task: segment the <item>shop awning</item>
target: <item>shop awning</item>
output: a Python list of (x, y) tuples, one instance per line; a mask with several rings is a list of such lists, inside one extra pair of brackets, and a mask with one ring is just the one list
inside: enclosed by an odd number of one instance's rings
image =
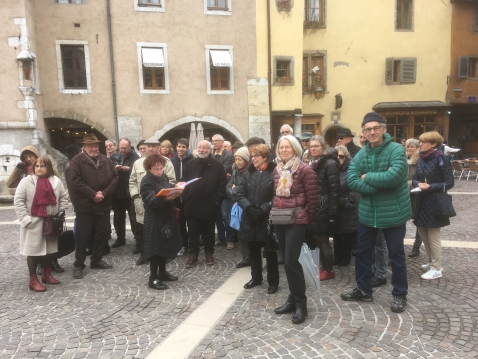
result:
[(382, 102), (377, 104), (373, 106), (373, 110), (401, 109), (422, 108), (447, 108), (452, 106), (448, 104), (440, 101), (409, 101), (407, 102)]
[(214, 66), (219, 67), (232, 67), (232, 62), (229, 51), (225, 50), (210, 50), (210, 53), (212, 61)]
[(163, 50), (160, 48), (141, 48), (142, 52), (143, 64), (146, 67), (164, 67), (164, 61)]

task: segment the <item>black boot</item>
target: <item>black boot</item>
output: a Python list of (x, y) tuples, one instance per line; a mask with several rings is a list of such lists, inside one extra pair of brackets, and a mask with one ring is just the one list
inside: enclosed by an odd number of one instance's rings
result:
[(51, 264), (51, 268), (54, 272), (59, 273), (63, 273), (64, 271), (64, 269), (59, 265), (58, 260), (57, 258), (53, 257), (52, 256)]
[(168, 286), (162, 283), (158, 278), (154, 278), (150, 276), (149, 279), (149, 288), (159, 290), (164, 290), (168, 288)]
[(409, 255), (409, 257), (418, 257), (419, 255), (419, 249), (420, 251), (419, 247), (414, 246), (412, 250)]
[(307, 315), (307, 309), (306, 305), (301, 303), (302, 304), (296, 304), (296, 310), (294, 315), (292, 319), (292, 323), (295, 324), (299, 324), (304, 322)]
[(134, 254), (138, 254), (142, 252), (141, 243), (139, 242), (137, 242), (134, 249), (132, 253)]
[(274, 312), (277, 314), (282, 314), (291, 313), (296, 311), (296, 308), (295, 303), (291, 302), (288, 299), (285, 304), (280, 307), (275, 309)]

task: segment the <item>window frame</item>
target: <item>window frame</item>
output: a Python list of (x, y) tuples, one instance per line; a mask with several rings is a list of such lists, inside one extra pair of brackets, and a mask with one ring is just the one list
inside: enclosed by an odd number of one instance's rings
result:
[[(146, 42), (136, 42), (137, 52), (138, 67), (139, 83), (139, 92), (142, 94), (170, 94), (169, 72), (167, 44), (166, 43)], [(142, 48), (159, 48), (163, 50), (164, 64), (163, 70), (164, 72), (164, 89), (149, 89), (144, 87), (144, 78), (143, 67)]]
[[(85, 94), (92, 93), (92, 87), (91, 74), (90, 61), (89, 48), (88, 41), (76, 40), (55, 40), (55, 44), (57, 60), (58, 79), (59, 87), (59, 92), (63, 94)], [(61, 49), (61, 45), (80, 46), (82, 45), (84, 49), (85, 59), (85, 69), (86, 73), (87, 89), (75, 89), (65, 88), (63, 70), (63, 61)]]
[[(478, 80), (478, 55), (476, 56), (460, 56), (458, 62), (458, 78), (463, 79), (465, 79)], [(472, 68), (471, 64), (472, 60), (475, 64), (474, 69), (475, 73), (472, 77), (470, 73)]]
[[(416, 84), (417, 70), (417, 58), (386, 58), (385, 75), (385, 84), (390, 85)], [(400, 63), (400, 75), (398, 78), (395, 69), (396, 71), (396, 63), (398, 60)], [(409, 75), (411, 70), (413, 70), (413, 74)], [(413, 68), (411, 69), (411, 65)]]
[[(234, 69), (233, 46), (231, 45), (205, 45), (206, 65), (206, 78), (207, 94), (212, 95), (234, 95)], [(213, 67), (211, 63), (210, 50), (227, 50), (231, 58), (232, 65), (229, 69), (229, 86), (230, 84), (229, 90), (220, 90), (222, 89), (216, 90), (212, 89), (211, 84), (211, 67)]]
[(212, 8), (208, 7), (208, 0), (204, 0), (204, 14), (207, 15), (232, 16), (232, 4), (233, 0), (226, 0), (227, 4), (227, 9), (216, 8)]
[(319, 8), (319, 20), (310, 20), (309, 15), (310, 17), (310, 4), (309, 0), (305, 0), (304, 3), (304, 15), (303, 13), (304, 20), (303, 18), (305, 28), (325, 28), (326, 26), (326, 0), (318, 0), (320, 1)]
[(144, 5), (139, 5), (139, 0), (133, 0), (134, 8), (135, 11), (144, 12), (160, 12), (164, 13), (165, 11), (165, 4), (166, 0), (160, 0), (160, 5), (150, 5), (146, 4)]
[[(327, 51), (323, 50), (315, 50), (313, 51), (303, 51), (303, 63), (306, 57), (307, 59), (307, 71), (303, 65), (302, 74), (302, 94), (309, 94), (314, 92), (316, 86), (313, 80), (314, 74), (309, 70), (314, 67), (312, 67), (312, 59), (316, 57), (322, 57), (322, 66), (319, 74), (321, 74), (322, 78), (320, 85), (324, 91), (324, 94), (328, 93), (327, 88), (327, 67), (326, 63), (327, 57)], [(304, 77), (307, 82), (307, 86), (304, 86)]]
[[(295, 84), (295, 62), (294, 57), (290, 56), (274, 56), (273, 61), (273, 86), (277, 86), (281, 87), (288, 86), (294, 86)], [(280, 62), (288, 62), (289, 64), (288, 69), (290, 81), (280, 81), (278, 80), (277, 71), (277, 64)]]
[(475, 3), (474, 6), (473, 27), (473, 32), (478, 32), (478, 3)]
[[(85, 4), (89, 1), (87, 0), (51, 0), (49, 1), (57, 4), (61, 4), (72, 5), (70, 4), (77, 5)], [(61, 1), (68, 1), (66, 2), (59, 2)]]
[[(414, 0), (396, 0), (395, 7), (395, 31), (402, 32), (409, 32), (414, 31)], [(402, 19), (402, 24), (404, 21), (404, 5), (407, 1), (409, 4), (409, 28), (403, 28), (401, 23), (399, 26), (399, 19), (398, 8), (401, 3), (402, 5), (401, 10), (401, 14), (400, 18)]]

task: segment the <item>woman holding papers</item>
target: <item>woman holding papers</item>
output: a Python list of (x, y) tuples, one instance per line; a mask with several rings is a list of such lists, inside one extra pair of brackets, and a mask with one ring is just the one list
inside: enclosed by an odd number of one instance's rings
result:
[(166, 259), (174, 259), (182, 246), (182, 242), (177, 222), (174, 215), (173, 200), (181, 194), (181, 192), (172, 193), (171, 195), (158, 197), (155, 195), (163, 189), (167, 189), (173, 187), (164, 174), (164, 167), (166, 164), (166, 159), (162, 156), (158, 154), (154, 154), (144, 159), (144, 167), (147, 172), (145, 176), (141, 181), (140, 191), (145, 208), (144, 219), (144, 255), (149, 260), (151, 273), (149, 279), (149, 287), (153, 289), (162, 290), (168, 288), (162, 281), (175, 281), (179, 279), (166, 271)]
[(419, 138), (420, 151), (415, 173), (412, 182), (412, 186), (420, 189), (415, 210), (414, 224), (418, 227), (418, 232), (425, 245), (428, 257), (428, 262), (421, 267), (427, 272), (420, 277), (423, 279), (430, 280), (442, 277), (441, 258), (442, 254), (440, 234), (440, 228), (450, 224), (449, 218), (445, 217), (439, 216), (437, 209), (437, 194), (450, 189), (454, 186), (454, 179), (449, 158), (439, 149), (443, 142), (443, 138), (438, 132), (433, 131), (423, 133)]

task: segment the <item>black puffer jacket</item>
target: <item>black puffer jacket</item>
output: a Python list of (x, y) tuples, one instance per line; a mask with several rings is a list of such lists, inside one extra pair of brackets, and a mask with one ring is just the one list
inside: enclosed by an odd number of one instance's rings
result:
[(414, 224), (417, 226), (429, 228), (438, 228), (446, 226), (450, 224), (449, 218), (445, 217), (441, 217), (437, 215), (436, 205), (437, 201), (436, 196), (437, 193), (443, 192), (445, 186), (447, 191), (454, 186), (454, 178), (449, 158), (440, 151), (438, 151), (428, 156), (426, 159), (420, 158), (417, 163), (416, 171), (412, 181), (412, 186), (417, 188), (419, 183), (427, 183), (431, 186), (428, 190), (419, 192), (415, 210), (416, 210)]
[[(276, 163), (270, 162), (264, 171), (259, 171), (251, 164), (243, 174), (244, 178), (237, 191), (238, 197), (237, 201), (243, 212), (238, 235), (240, 240), (259, 241), (265, 242), (268, 234), (267, 227), (269, 213), (272, 207), (272, 199), (274, 195), (274, 174), (273, 174)], [(246, 211), (251, 206), (259, 208), (264, 212), (264, 216), (255, 221)]]
[(351, 162), (351, 158), (348, 158), (340, 167), (340, 233), (353, 233), (358, 231), (358, 204), (355, 197), (353, 193), (350, 189), (347, 182), (347, 175), (349, 166)]
[(357, 153), (362, 149), (361, 147), (356, 145), (353, 141), (353, 140), (348, 143), (347, 143), (346, 147), (349, 152), (351, 158), (354, 158)]
[(117, 171), (119, 176), (118, 183), (113, 194), (113, 198), (129, 198), (129, 180), (134, 162), (141, 157), (137, 154), (132, 147), (129, 153), (124, 157), (118, 152), (111, 156), (110, 159), (114, 164), (115, 166), (118, 165), (126, 166), (130, 168), (129, 171)]
[[(234, 164), (233, 169), (233, 171), (231, 176), (226, 187), (226, 192), (227, 198), (231, 199), (232, 201), (237, 202), (237, 200), (238, 196), (237, 191), (241, 183), (243, 182), (244, 178), (244, 174), (247, 169), (249, 165), (249, 163), (248, 162), (245, 166), (245, 171), (240, 172)], [(232, 188), (233, 184), (236, 187)]]
[(339, 162), (336, 151), (334, 150), (320, 157), (318, 161), (313, 161), (311, 165), (317, 175), (318, 189), (318, 206), (313, 220), (310, 226), (310, 230), (315, 234), (330, 233), (332, 232), (337, 228), (329, 229), (329, 217), (334, 215), (338, 221), (340, 212), (339, 206), (340, 204), (340, 177)]

